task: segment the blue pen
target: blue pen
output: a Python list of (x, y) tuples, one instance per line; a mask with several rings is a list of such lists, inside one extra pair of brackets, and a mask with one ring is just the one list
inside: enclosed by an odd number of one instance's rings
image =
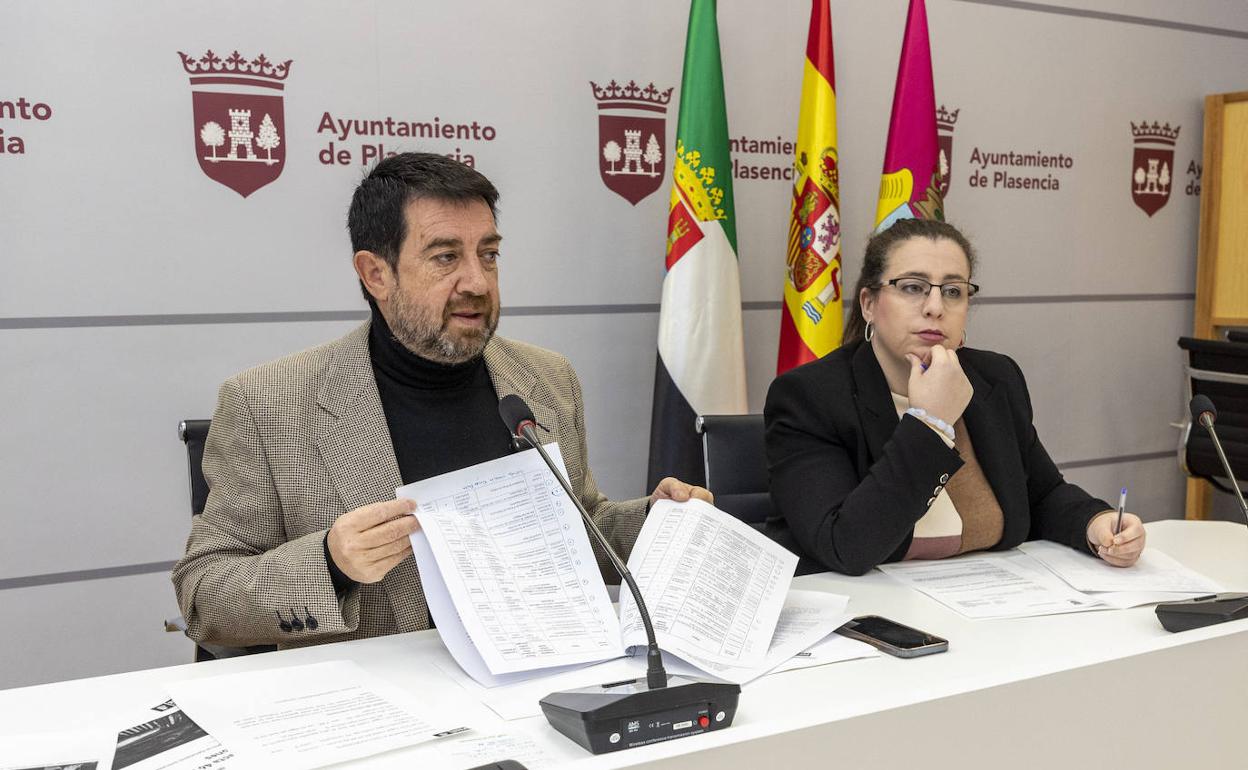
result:
[(1120, 496), (1117, 509), (1117, 518), (1114, 533), (1116, 535), (1120, 532), (1122, 523), (1122, 518), (1125, 507), (1127, 492), (1127, 488), (1123, 487), (1120, 491)]

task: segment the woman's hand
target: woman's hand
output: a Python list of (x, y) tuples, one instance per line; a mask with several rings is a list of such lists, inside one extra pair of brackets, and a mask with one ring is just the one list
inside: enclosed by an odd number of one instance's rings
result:
[(1138, 560), (1145, 546), (1146, 534), (1142, 521), (1137, 515), (1123, 512), (1121, 530), (1115, 535), (1113, 530), (1117, 519), (1117, 511), (1106, 511), (1092, 520), (1087, 527), (1087, 540), (1090, 546), (1094, 548), (1098, 556), (1111, 565), (1121, 567), (1131, 566)]
[(913, 354), (906, 354), (911, 366), (908, 387), (909, 402), (912, 407), (924, 409), (928, 414), (952, 425), (961, 417), (973, 394), (973, 388), (961, 367), (956, 353), (940, 345), (934, 345), (931, 350), (931, 360), (925, 371), (919, 357)]

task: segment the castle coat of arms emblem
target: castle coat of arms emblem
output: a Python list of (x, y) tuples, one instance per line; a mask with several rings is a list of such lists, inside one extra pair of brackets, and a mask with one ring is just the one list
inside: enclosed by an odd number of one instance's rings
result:
[(665, 137), (667, 109), (674, 87), (660, 92), (652, 82), (644, 89), (632, 81), (622, 87), (613, 80), (603, 88), (590, 81), (599, 111), (599, 125), (598, 158), (601, 177), (606, 186), (634, 205), (662, 186), (666, 156)]
[(939, 181), (937, 187), (938, 191), (942, 198), (946, 195), (950, 186), (951, 174), (953, 133), (959, 116), (960, 108), (948, 111), (943, 104), (938, 109), (936, 115), (936, 122), (938, 134), (938, 145), (939, 149), (938, 162)]
[(1155, 120), (1151, 125), (1143, 120), (1138, 127), (1133, 121), (1131, 125), (1134, 142), (1134, 150), (1132, 164), (1132, 199), (1150, 218), (1168, 202), (1174, 170), (1174, 150), (1181, 126), (1159, 125)]
[(261, 54), (250, 61), (236, 51), (224, 60), (210, 50), (198, 59), (178, 52), (192, 87), (194, 130), (194, 145), (197, 161), (207, 176), (246, 197), (279, 177), (283, 169), (286, 151), (282, 92), (293, 60), (275, 64)]

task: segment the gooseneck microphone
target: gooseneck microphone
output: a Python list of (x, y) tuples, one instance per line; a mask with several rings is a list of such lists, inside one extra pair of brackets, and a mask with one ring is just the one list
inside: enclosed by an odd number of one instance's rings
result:
[[(1182, 631), (1248, 617), (1248, 594), (1218, 594), (1184, 601), (1159, 604), (1156, 608), (1158, 619), (1166, 630), (1173, 632)], [(1192, 418), (1208, 431), (1240, 507), (1248, 522), (1248, 508), (1233, 471), (1226, 456), (1214, 426), (1218, 412), (1209, 398), (1202, 394), (1194, 396), (1189, 405)]]
[(531, 409), (522, 398), (514, 394), (509, 394), (499, 401), (499, 415), (513, 434), (537, 450), (581, 515), (588, 529), (605, 551), (615, 569), (628, 586), (636, 604), (647, 636), (648, 650), (647, 686), (651, 689), (659, 689), (667, 686), (667, 676), (649, 614), (640, 591), (630, 571), (607, 542), (606, 538), (585, 509), (568, 482), (549, 456), (534, 432), (537, 424)]
[(554, 463), (536, 436), (537, 423), (531, 409), (521, 397), (511, 393), (499, 401), (500, 416), (517, 441), (522, 441), (537, 451), (582, 517), (587, 529), (602, 548), (633, 596), (647, 636), (647, 673), (644, 688), (638, 679), (552, 693), (541, 700), (542, 710), (552, 727), (595, 754), (644, 745), (728, 727), (734, 718), (740, 691), (739, 685), (667, 676), (647, 606), (631, 572), (586, 510), (561, 470)]
[(1217, 416), (1217, 409), (1207, 396), (1200, 394), (1192, 398), (1189, 407), (1194, 421), (1202, 425), (1210, 435), (1216, 451), (1226, 473), (1231, 486), (1237, 498), (1241, 510), (1248, 521), (1248, 506), (1237, 482), (1214, 426)]

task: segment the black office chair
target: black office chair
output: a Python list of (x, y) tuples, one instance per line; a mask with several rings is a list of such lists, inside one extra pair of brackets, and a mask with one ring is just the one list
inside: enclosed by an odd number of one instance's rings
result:
[(212, 420), (184, 420), (179, 423), (178, 430), (179, 438), (184, 442), (187, 453), (192, 516), (202, 514), (208, 495), (208, 487), (202, 471), (202, 462), (204, 447)]
[(773, 510), (770, 494), (764, 439), (764, 420), (761, 414), (740, 415), (704, 415), (697, 418), (694, 428), (702, 435), (707, 488), (714, 494), (717, 507), (761, 530)]
[[(1187, 352), (1187, 401), (1199, 393), (1207, 396), (1217, 408), (1216, 428), (1229, 462), (1238, 477), (1248, 477), (1248, 339), (1241, 341), (1204, 340), (1184, 337), (1179, 339), (1178, 345)], [(1226, 476), (1208, 432), (1191, 421), (1188, 414), (1183, 421), (1179, 457), (1181, 466), (1189, 475), (1207, 480), (1220, 491), (1232, 493), (1230, 488), (1215, 480)]]
[[(202, 470), (202, 461), (205, 444), (211, 423), (211, 420), (184, 420), (179, 423), (178, 434), (186, 446), (188, 465), (189, 487), (192, 517), (203, 513), (208, 495), (208, 486)], [(267, 652), (276, 650), (276, 645), (258, 645), (246, 647), (229, 647), (215, 644), (197, 643), (195, 653), (196, 662)], [(184, 618), (180, 617), (174, 620), (165, 620), (166, 631), (177, 631), (186, 634), (186, 626)]]

